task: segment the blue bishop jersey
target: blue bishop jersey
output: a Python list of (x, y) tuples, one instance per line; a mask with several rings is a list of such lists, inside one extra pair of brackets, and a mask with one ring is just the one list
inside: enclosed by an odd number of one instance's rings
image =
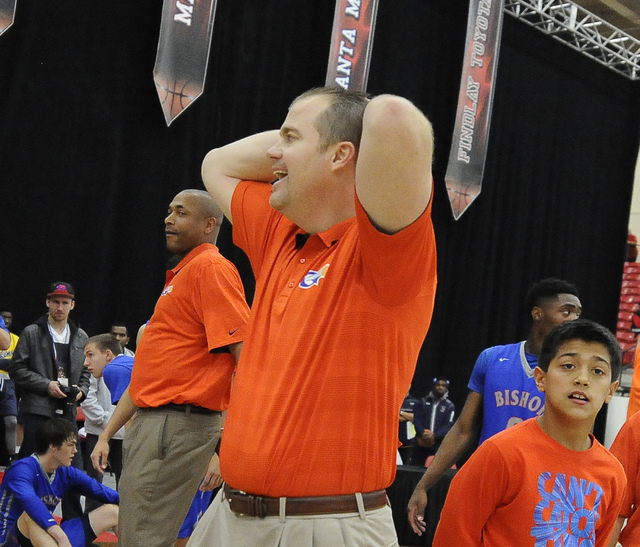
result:
[(533, 371), (537, 365), (537, 356), (524, 352), (525, 341), (513, 344), (491, 347), (483, 351), (477, 359), (468, 385), (469, 389), (483, 395), (483, 422), (480, 443), (497, 433), (527, 419), (540, 415), (544, 407), (544, 393), (539, 391), (534, 380)]
[(16, 462), (6, 471), (0, 486), (0, 547), (4, 544), (18, 518), (25, 512), (41, 527), (45, 529), (57, 524), (53, 517), (52, 513), (67, 491), (72, 489), (84, 495), (105, 503), (119, 503), (119, 496), (116, 491), (99, 483), (83, 472), (73, 467), (60, 467), (50, 476), (45, 472), (35, 454)]

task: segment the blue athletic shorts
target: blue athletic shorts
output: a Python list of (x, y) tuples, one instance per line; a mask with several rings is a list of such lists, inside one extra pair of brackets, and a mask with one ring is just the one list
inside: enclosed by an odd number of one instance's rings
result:
[[(88, 513), (83, 516), (63, 522), (60, 526), (67, 536), (70, 542), (73, 547), (85, 547), (90, 544), (97, 538), (90, 525)], [(7, 535), (6, 539), (1, 547), (33, 547), (33, 543), (18, 530), (17, 525), (14, 525)]]
[(14, 382), (8, 379), (0, 379), (0, 416), (17, 416), (17, 401)]

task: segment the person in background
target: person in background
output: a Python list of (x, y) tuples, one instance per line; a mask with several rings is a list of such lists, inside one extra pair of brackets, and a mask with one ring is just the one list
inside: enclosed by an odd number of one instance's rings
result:
[(118, 322), (111, 324), (110, 330), (110, 334), (116, 337), (121, 344), (124, 355), (132, 357), (134, 356), (134, 352), (127, 347), (128, 342), (129, 344), (130, 339), (127, 326), (124, 323)]
[(416, 437), (415, 441), (417, 445), (415, 453), (416, 465), (428, 465), (427, 460), (436, 453), (442, 441), (453, 425), (455, 420), (455, 405), (448, 399), (449, 379), (438, 377), (433, 379), (433, 385), (429, 394), (420, 400), (420, 404), (416, 407), (414, 419), (416, 430)]
[[(6, 345), (6, 334), (0, 332), (0, 358), (5, 359), (10, 359), (19, 339), (18, 335), (15, 334), (10, 331), (13, 323), (13, 313), (5, 309), (5, 311), (0, 311), (0, 317), (4, 323), (4, 328), (1, 321), (0, 324), (0, 329), (9, 333), (10, 342), (8, 347), (2, 347)], [(10, 353), (3, 353), (6, 351)]]
[(626, 479), (622, 464), (590, 434), (596, 417), (604, 403), (610, 402), (618, 386), (621, 367), (621, 352), (615, 337), (604, 327), (585, 319), (562, 324), (553, 329), (543, 341), (535, 374), (538, 389), (546, 395), (545, 412), (537, 418), (531, 418), (493, 436), (483, 443), (452, 480), (433, 540), (433, 547), (587, 545), (607, 547), (625, 492)]
[(252, 307), (251, 329), (238, 367), (220, 451), (224, 495), (218, 494), (192, 536), (190, 546), (265, 545), (270, 537), (280, 537), (280, 545), (310, 545), (313, 537), (321, 537), (324, 544), (395, 544), (397, 538), (385, 490), (395, 478), (398, 441), (398, 412), (410, 384), (420, 349), (431, 319), (436, 286), (436, 252), (431, 213), (433, 133), (429, 121), (409, 100), (385, 94), (374, 98), (336, 88), (321, 88), (308, 91), (294, 100), (280, 130), (257, 134), (209, 152), (203, 163), (203, 181), (233, 226), (233, 241), (247, 253), (256, 277), (256, 293)]
[(0, 415), (3, 419), (5, 434), (5, 444), (9, 461), (10, 462), (14, 460), (16, 456), (17, 444), (17, 426), (18, 404), (15, 386), (14, 382), (10, 378), (8, 371), (9, 365), (18, 342), (19, 337), (9, 330), (13, 322), (13, 315), (11, 311), (0, 311), (0, 317), (4, 322), (5, 327), (10, 336), (10, 344), (8, 348), (0, 350)]
[(619, 516), (614, 529), (609, 546), (614, 547), (618, 542), (624, 547), (640, 547), (640, 511), (638, 511), (640, 503), (640, 413), (635, 413), (628, 418), (618, 433), (611, 446), (610, 451), (623, 465), (627, 479), (627, 487), (624, 501), (619, 512)]
[(12, 340), (8, 327), (7, 327), (3, 316), (0, 316), (0, 350), (7, 350), (10, 348)]
[[(49, 287), (46, 300), (48, 313), (22, 331), (9, 368), (9, 375), (20, 391), (20, 405), (24, 423), (24, 437), (18, 457), (22, 458), (30, 456), (36, 450), (36, 432), (43, 423), (54, 417), (65, 418), (77, 429), (76, 420), (77, 406), (86, 396), (89, 389), (90, 375), (83, 365), (84, 359), (83, 351), (88, 336), (78, 323), (68, 318), (75, 305), (75, 289), (67, 282), (54, 282)], [(70, 492), (63, 501), (62, 508), (64, 520), (80, 517), (83, 513), (79, 495)], [(83, 469), (81, 453), (75, 452), (72, 466)]]
[(440, 446), (424, 475), (416, 486), (408, 505), (409, 520), (414, 531), (418, 531), (418, 522), (422, 519), (427, 503), (427, 492), (472, 446), (480, 434), (480, 444), (493, 435), (526, 419), (540, 415), (544, 408), (544, 394), (538, 390), (534, 377), (534, 371), (538, 363), (538, 355), (543, 339), (555, 326), (578, 318), (583, 311), (576, 286), (566, 281), (554, 278), (546, 278), (534, 284), (529, 290), (526, 300), (526, 308), (533, 322), (526, 341), (485, 349), (477, 359), (468, 385), (469, 393), (460, 415)]
[[(85, 357), (85, 365), (91, 374), (92, 388), (82, 406), (85, 412), (86, 448), (85, 466), (89, 475), (102, 483), (103, 474), (93, 467), (90, 456), (98, 441), (100, 435), (106, 426), (120, 398), (129, 385), (133, 366), (133, 357), (123, 354), (121, 342), (111, 334), (101, 334), (88, 339), (84, 349)], [(122, 470), (124, 426), (109, 440), (109, 465), (116, 477), (116, 488), (118, 487)]]
[(401, 444), (399, 451), (401, 461), (403, 465), (413, 465), (413, 454), (415, 450), (415, 441), (416, 431), (414, 423), (414, 413), (415, 409), (420, 403), (420, 399), (414, 396), (408, 391), (400, 409), (399, 418), (399, 428), (398, 437)]
[[(130, 386), (122, 395), (92, 454), (93, 467), (104, 470), (109, 452), (108, 440), (136, 414), (135, 419), (125, 435), (123, 472), (120, 484), (121, 506), (119, 532), (123, 546), (166, 547), (174, 543), (203, 477), (207, 473), (221, 433), (222, 414), (229, 402), (232, 378), (240, 352), (249, 311), (240, 277), (234, 265), (222, 256), (215, 244), (223, 216), (209, 194), (203, 191), (190, 189), (178, 193), (171, 201), (165, 223), (166, 248), (179, 257), (177, 265), (167, 272), (166, 283), (136, 351)], [(214, 479), (207, 475), (205, 484)]]
[[(119, 496), (115, 490), (103, 486), (80, 471), (70, 466), (77, 449), (77, 431), (68, 420), (53, 418), (43, 423), (37, 431), (37, 448), (34, 454), (15, 463), (7, 470), (0, 485), (0, 545), (42, 547), (40, 546), (88, 547), (103, 532), (117, 526)], [(52, 515), (56, 507), (72, 490), (108, 504), (59, 525)]]

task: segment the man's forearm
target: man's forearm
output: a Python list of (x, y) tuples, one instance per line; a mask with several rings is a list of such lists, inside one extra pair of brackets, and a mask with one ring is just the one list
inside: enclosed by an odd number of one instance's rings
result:
[(5, 329), (0, 328), (0, 350), (5, 350), (9, 348), (11, 344), (11, 337), (8, 331), (4, 330)]
[(125, 425), (133, 416), (137, 410), (137, 408), (133, 402), (129, 394), (129, 389), (127, 388), (120, 399), (107, 425), (103, 431), (99, 436), (100, 440), (109, 441), (117, 431)]
[(441, 445), (422, 478), (416, 488), (421, 488), (428, 491), (444, 474), (447, 470), (451, 468), (472, 445), (475, 435), (473, 431), (467, 432), (462, 430), (454, 425), (442, 441)]
[(267, 150), (277, 143), (279, 133), (277, 129), (252, 135), (211, 151), (205, 158), (202, 169), (203, 179), (206, 182), (210, 174), (217, 173), (238, 180), (250, 180), (268, 182), (274, 180), (273, 169), (273, 163), (267, 154)]

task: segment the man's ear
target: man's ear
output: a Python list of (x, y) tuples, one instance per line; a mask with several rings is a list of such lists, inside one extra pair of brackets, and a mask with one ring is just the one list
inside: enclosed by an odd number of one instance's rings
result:
[(215, 217), (210, 217), (206, 219), (205, 220), (204, 233), (208, 234), (212, 233), (215, 229), (217, 225), (217, 221), (216, 221)]
[(619, 381), (616, 381), (611, 383), (609, 388), (609, 392), (605, 398), (605, 403), (609, 403), (612, 398), (617, 390), (619, 385)]
[(542, 308), (538, 306), (536, 306), (531, 310), (531, 314), (533, 321), (538, 321), (542, 318), (543, 312)]
[(75, 300), (74, 298), (71, 302), (70, 309), (71, 310), (73, 310), (75, 306)]
[(344, 141), (337, 144), (334, 149), (333, 153), (331, 157), (332, 164), (332, 168), (337, 169), (341, 168), (350, 162), (356, 155), (356, 150), (354, 144), (348, 141)]
[(545, 389), (545, 386), (546, 374), (540, 367), (536, 367), (534, 370), (534, 378), (539, 391), (544, 393)]
[(106, 349), (105, 353), (106, 359), (107, 364), (111, 362), (115, 357), (115, 356), (111, 349)]

